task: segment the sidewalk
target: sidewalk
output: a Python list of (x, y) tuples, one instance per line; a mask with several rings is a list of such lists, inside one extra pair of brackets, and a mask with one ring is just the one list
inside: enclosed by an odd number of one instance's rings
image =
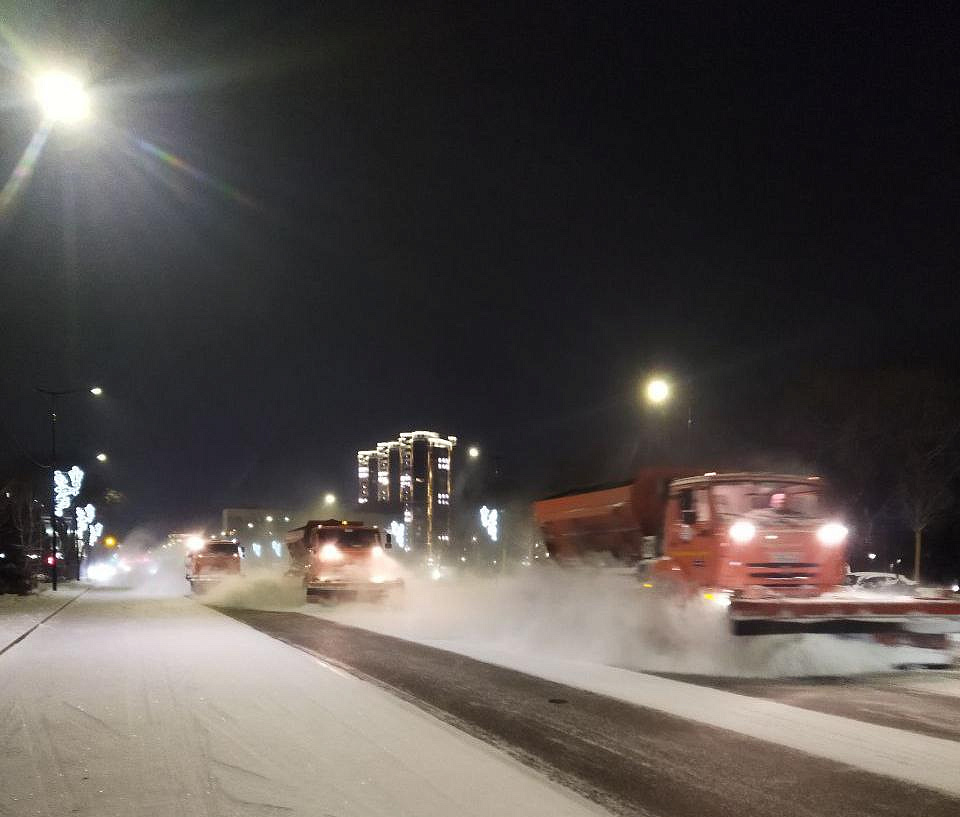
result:
[(0, 594), (0, 651), (4, 651), (13, 642), (63, 606), (87, 590), (87, 586), (76, 582), (61, 584), (56, 592), (52, 591), (49, 585), (41, 585), (37, 592), (24, 596)]

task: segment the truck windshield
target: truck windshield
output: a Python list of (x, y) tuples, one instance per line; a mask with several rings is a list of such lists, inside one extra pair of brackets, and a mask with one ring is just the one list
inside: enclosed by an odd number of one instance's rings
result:
[(365, 529), (338, 528), (340, 529), (322, 530), (318, 531), (320, 544), (333, 543), (342, 548), (358, 548), (369, 547), (379, 544), (378, 532), (375, 530)]
[(203, 550), (208, 554), (227, 555), (231, 555), (236, 553), (238, 547), (236, 543), (228, 542), (208, 542)]
[(804, 482), (798, 483), (767, 481), (726, 483), (712, 486), (715, 508), (720, 515), (773, 520), (788, 522), (792, 519), (818, 519), (825, 515), (826, 511), (823, 494), (819, 486)]

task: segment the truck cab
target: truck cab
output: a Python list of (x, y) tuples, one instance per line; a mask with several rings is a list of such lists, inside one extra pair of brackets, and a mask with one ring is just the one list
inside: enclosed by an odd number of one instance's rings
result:
[(307, 601), (335, 600), (346, 597), (364, 596), (377, 598), (402, 585), (396, 565), (385, 552), (392, 547), (392, 538), (374, 526), (365, 525), (358, 521), (329, 519), (310, 521), (302, 527), (289, 531), (286, 540), (291, 563), (290, 574), (302, 577)]
[(660, 558), (652, 565), (652, 577), (691, 588), (709, 588), (743, 597), (814, 596), (843, 583), (847, 529), (834, 517), (823, 482), (818, 477), (757, 473), (706, 474), (671, 481), (665, 507)]

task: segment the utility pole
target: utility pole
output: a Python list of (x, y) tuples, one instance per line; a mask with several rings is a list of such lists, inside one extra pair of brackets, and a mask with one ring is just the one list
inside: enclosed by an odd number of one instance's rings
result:
[(57, 392), (38, 388), (37, 391), (48, 395), (50, 399), (50, 425), (51, 439), (50, 478), (49, 485), (51, 500), (50, 504), (51, 552), (47, 557), (47, 563), (50, 568), (52, 590), (56, 591), (58, 587), (58, 539), (57, 522), (55, 513), (56, 503), (56, 484), (54, 480), (54, 475), (56, 471), (56, 424), (57, 420), (56, 405)]

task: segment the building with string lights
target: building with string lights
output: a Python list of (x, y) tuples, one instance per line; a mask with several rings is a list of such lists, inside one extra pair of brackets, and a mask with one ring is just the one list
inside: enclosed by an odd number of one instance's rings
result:
[(458, 438), (451, 436), (444, 437), (432, 431), (413, 431), (399, 434), (398, 439), (379, 443), (375, 447), (357, 451), (358, 501), (362, 506), (377, 514), (396, 514), (402, 521), (404, 550), (423, 553), (429, 560), (440, 559), (449, 547), (452, 494), (452, 453)]

